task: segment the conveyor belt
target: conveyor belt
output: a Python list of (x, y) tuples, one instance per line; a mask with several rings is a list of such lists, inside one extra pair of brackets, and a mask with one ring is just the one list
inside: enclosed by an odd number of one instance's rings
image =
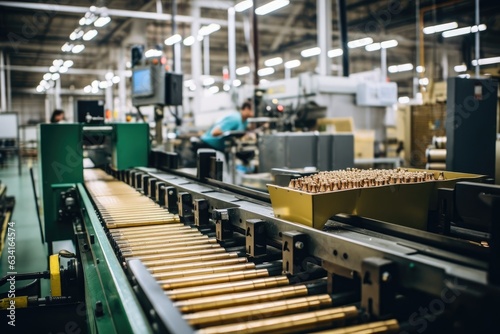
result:
[[(345, 305), (345, 300), (326, 293), (326, 279), (293, 284), (291, 278), (282, 274), (282, 265), (280, 261), (257, 263), (252, 262), (240, 252), (227, 250), (220, 245), (215, 238), (203, 233), (195, 227), (181, 224), (178, 216), (171, 213), (123, 182), (112, 179), (101, 171), (91, 170), (85, 172), (86, 188), (92, 197), (118, 255), (125, 259), (133, 257), (140, 259), (170, 299), (183, 315), (184, 320), (198, 333), (301, 333), (343, 327), (349, 334), (348, 327), (359, 322), (360, 310), (354, 305)], [(395, 332), (399, 328), (396, 321), (387, 324), (363, 325), (367, 333)]]

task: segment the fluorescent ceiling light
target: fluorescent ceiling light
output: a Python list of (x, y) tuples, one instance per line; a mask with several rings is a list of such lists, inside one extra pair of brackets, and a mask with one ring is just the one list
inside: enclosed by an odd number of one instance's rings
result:
[(164, 41), (166, 45), (173, 45), (181, 41), (182, 39), (181, 35), (177, 34), (171, 36)]
[(59, 79), (60, 78), (60, 74), (58, 73), (54, 73), (51, 75), (51, 79), (54, 80), (54, 81)]
[(121, 79), (120, 78), (119, 76), (114, 76), (111, 80), (113, 84), (115, 84), (119, 83)]
[(241, 84), (241, 80), (237, 79), (236, 78), (233, 82), (233, 86), (235, 87), (239, 87)]
[(321, 49), (318, 47), (314, 47), (312, 48), (303, 50), (302, 52), (301, 50), (301, 56), (304, 57), (309, 57), (319, 55), (321, 53)]
[(59, 73), (66, 73), (68, 70), (68, 68), (64, 66), (63, 66), (59, 68)]
[(50, 78), (47, 80), (41, 80), (39, 84), (39, 85), (44, 86), (49, 82), (47, 81), (51, 79)]
[(148, 49), (144, 54), (146, 58), (160, 57), (162, 56), (162, 52), (161, 50), (153, 49)]
[(68, 68), (73, 66), (74, 62), (71, 60), (66, 60), (65, 62), (64, 60), (63, 66)]
[(55, 66), (50, 66), (49, 71), (53, 73), (53, 72), (57, 72), (57, 69), (59, 69)]
[(234, 10), (237, 12), (242, 12), (252, 7), (253, 5), (253, 1), (251, 0), (245, 0), (241, 2), (240, 2), (234, 6)]
[(93, 39), (93, 38), (97, 36), (98, 32), (97, 30), (93, 29), (92, 29), (88, 31), (83, 35), (83, 40), (85, 41), (89, 41)]
[(419, 66), (416, 67), (416, 71), (417, 73), (421, 73), (425, 72), (425, 67), (419, 65)]
[(295, 68), (301, 65), (301, 64), (300, 60), (291, 60), (289, 61), (288, 61), (284, 63), (284, 67), (288, 69)]
[(83, 88), (83, 89), (85, 93), (90, 93), (92, 91), (92, 87), (89, 85), (88, 85)]
[(194, 36), (190, 36), (186, 38), (185, 38), (183, 42), (184, 45), (186, 46), (190, 46), (194, 44), (195, 40)]
[(274, 0), (264, 5), (259, 7), (255, 10), (255, 14), (260, 15), (265, 15), (283, 7), (288, 5), (291, 2), (288, 0)]
[(373, 44), (366, 45), (365, 48), (366, 51), (376, 51), (381, 49), (381, 43), (371, 43)]
[(208, 89), (210, 93), (215, 94), (219, 92), (219, 87), (215, 86), (212, 86)]
[(389, 48), (396, 47), (398, 44), (397, 40), (393, 40), (395, 39), (391, 40), (384, 41), (380, 43), (382, 48), (386, 49)]
[(78, 44), (73, 47), (71, 51), (76, 54), (82, 52), (85, 48), (86, 47), (82, 44)]
[(369, 37), (368, 37), (348, 42), (348, 46), (349, 48), (353, 48), (362, 47), (373, 43), (373, 39)]
[(69, 37), (71, 40), (75, 40), (79, 39), (84, 35), (84, 31), (79, 28), (77, 28), (71, 33)]
[(433, 34), (438, 32), (442, 32), (448, 30), (457, 28), (458, 26), (457, 22), (450, 22), (448, 23), (447, 23), (431, 26), (423, 28), (423, 33), (426, 34)]
[(418, 80), (419, 84), (425, 86), (429, 84), (429, 79), (425, 77)]
[(395, 73), (400, 72), (409, 71), (413, 69), (413, 65), (411, 63), (407, 63), (405, 64), (389, 66), (388, 69), (389, 73)]
[(236, 72), (237, 75), (244, 75), (250, 73), (250, 68), (247, 66), (242, 66), (244, 67), (237, 68), (235, 72)]
[(105, 79), (107, 80), (111, 80), (114, 76), (113, 72), (107, 72), (105, 75)]
[(112, 19), (108, 16), (101, 16), (94, 22), (94, 26), (97, 27), (102, 27), (108, 24), (111, 20)]
[(212, 77), (205, 77), (203, 80), (203, 85), (205, 86), (209, 86), (214, 84), (215, 83), (215, 79)]
[(268, 67), (273, 66), (275, 66), (283, 63), (283, 59), (280, 57), (277, 57), (269, 59), (264, 62), (264, 65)]
[(228, 84), (224, 84), (223, 87), (224, 92), (225, 91), (229, 91), (230, 89), (230, 85)]
[(43, 77), (43, 80), (47, 80), (46, 81), (51, 79), (52, 73), (45, 73)]
[(472, 26), (464, 27), (452, 30), (444, 31), (442, 34), (443, 37), (446, 38), (458, 36), (471, 33), (475, 33), (479, 31), (483, 31), (486, 30), (486, 25), (482, 24), (478, 25), (480, 26)]
[(40, 93), (43, 92), (44, 88), (45, 87), (39, 86), (37, 86), (36, 89), (36, 91)]
[(343, 55), (343, 50), (339, 48), (338, 48), (336, 49), (335, 49), (328, 51), (328, 57), (332, 58), (337, 57)]
[(191, 79), (187, 80), (185, 80), (183, 84), (185, 87), (188, 87), (192, 85), (193, 83), (194, 85), (194, 81)]
[(266, 68), (261, 69), (257, 72), (259, 76), (265, 76), (273, 74), (275, 72), (274, 68), (270, 67), (266, 67)]
[(69, 44), (67, 41), (61, 48), (62, 51), (65, 52), (70, 52), (73, 47), (73, 44)]
[(212, 23), (207, 26), (203, 26), (199, 31), (198, 34), (202, 36), (206, 36), (211, 34), (212, 33), (217, 31), (220, 30), (221, 26), (218, 24)]
[(99, 84), (99, 88), (101, 89), (105, 89), (109, 87), (108, 82), (106, 81), (100, 81)]
[(92, 86), (91, 91), (91, 93), (96, 94), (99, 92), (99, 87), (96, 86)]
[(467, 66), (463, 64), (461, 65), (454, 66), (454, 68), (455, 72), (459, 73), (461, 72), (465, 72), (467, 70)]
[(410, 98), (407, 96), (403, 96), (398, 98), (398, 102), (401, 104), (408, 104), (410, 102)]
[(477, 31), (482, 31), (486, 30), (486, 25), (484, 24), (480, 24), (478, 27), (477, 25), (471, 26), (471, 32), (474, 33), (479, 32)]
[(53, 61), (53, 65), (56, 67), (59, 67), (63, 65), (64, 61), (61, 59), (56, 59)]
[[(485, 58), (479, 59), (479, 65), (487, 65), (491, 64), (500, 63), (500, 57), (492, 57), (488, 58)], [(473, 66), (477, 66), (478, 62), (477, 60), (472, 60), (472, 64)]]
[(270, 81), (266, 79), (262, 79), (259, 81), (259, 85), (265, 85), (270, 83)]

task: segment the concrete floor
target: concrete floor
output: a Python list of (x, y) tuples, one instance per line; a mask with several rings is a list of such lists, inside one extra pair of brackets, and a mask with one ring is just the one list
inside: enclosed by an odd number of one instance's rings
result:
[[(47, 249), (46, 244), (42, 244), (39, 225), (37, 217), (35, 202), (29, 170), (29, 166), (32, 166), (33, 161), (23, 159), (21, 176), (18, 172), (18, 162), (17, 158), (9, 159), (4, 167), (0, 169), (0, 181), (7, 186), (7, 195), (15, 197), (16, 202), (13, 214), (11, 219), (15, 224), (16, 235), (15, 256), (16, 257), (15, 270), (18, 273), (23, 273), (43, 271), (47, 270)], [(4, 277), (9, 270), (7, 260), (7, 252), (8, 248), (6, 245), (0, 259), (0, 277)], [(24, 286), (27, 282), (23, 282), (17, 281), (17, 288)], [(7, 285), (0, 287), (0, 292), (6, 291)], [(37, 179), (38, 171), (34, 165), (35, 178)], [(49, 293), (48, 291), (44, 291), (46, 284), (42, 284), (42, 292)], [(37, 183), (37, 193), (39, 193), (38, 187)]]

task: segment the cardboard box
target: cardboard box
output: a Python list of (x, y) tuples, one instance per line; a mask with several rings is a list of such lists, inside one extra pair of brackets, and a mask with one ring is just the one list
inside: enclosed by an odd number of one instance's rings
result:
[(358, 130), (354, 132), (354, 159), (373, 159), (374, 157), (375, 130)]

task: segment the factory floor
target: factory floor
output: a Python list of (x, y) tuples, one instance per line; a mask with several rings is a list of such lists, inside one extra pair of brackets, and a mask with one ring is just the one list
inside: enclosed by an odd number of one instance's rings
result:
[[(7, 186), (7, 196), (14, 196), (16, 204), (10, 221), (14, 222), (15, 234), (15, 266), (14, 270), (9, 270), (8, 256), (13, 254), (8, 254), (9, 246), (6, 244), (0, 257), (0, 277), (5, 276), (9, 272), (13, 271), (19, 273), (39, 272), (47, 270), (47, 249), (46, 244), (42, 244), (33, 191), (30, 175), (29, 168), (35, 162), (30, 159), (23, 159), (21, 174), (18, 171), (18, 159), (12, 156), (0, 169), (0, 181)], [(16, 285), (17, 289), (26, 285), (30, 281), (18, 281)], [(42, 282), (42, 293), (48, 293), (46, 282)], [(0, 286), (0, 293), (4, 292), (8, 290), (8, 285)], [(37, 175), (36, 165), (34, 167), (35, 175)]]

